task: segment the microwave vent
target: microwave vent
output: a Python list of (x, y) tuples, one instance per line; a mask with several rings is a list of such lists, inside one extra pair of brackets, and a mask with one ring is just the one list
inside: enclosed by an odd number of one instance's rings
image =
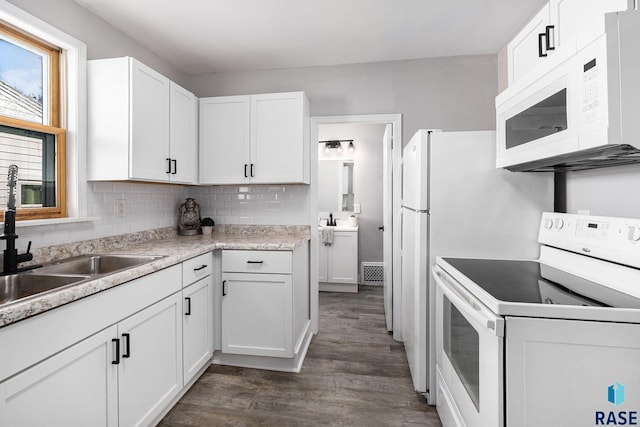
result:
[(506, 167), (506, 169), (515, 172), (557, 172), (576, 171), (607, 167), (619, 166), (637, 163), (640, 163), (640, 150), (627, 144), (609, 145), (592, 149), (575, 152), (565, 155), (561, 155)]

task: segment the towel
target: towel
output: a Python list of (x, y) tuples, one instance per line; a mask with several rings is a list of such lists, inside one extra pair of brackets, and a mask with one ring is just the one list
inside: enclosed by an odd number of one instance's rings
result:
[(321, 241), (324, 245), (325, 246), (330, 246), (333, 244), (334, 240), (334, 231), (333, 227), (324, 227), (321, 232)]

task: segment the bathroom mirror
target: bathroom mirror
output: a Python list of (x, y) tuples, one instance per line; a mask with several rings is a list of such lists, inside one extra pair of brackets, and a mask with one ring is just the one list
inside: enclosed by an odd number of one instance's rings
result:
[(334, 212), (338, 211), (347, 212), (353, 212), (354, 208), (354, 188), (353, 184), (354, 168), (354, 160), (329, 159), (318, 161), (318, 182), (319, 180), (318, 193), (319, 202), (318, 206), (320, 212)]

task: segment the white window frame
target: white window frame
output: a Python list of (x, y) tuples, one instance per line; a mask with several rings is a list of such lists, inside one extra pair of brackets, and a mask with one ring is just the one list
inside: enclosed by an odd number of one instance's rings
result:
[(60, 63), (65, 65), (61, 67), (60, 80), (60, 97), (61, 101), (60, 118), (60, 127), (66, 129), (66, 155), (67, 161), (66, 170), (67, 218), (38, 220), (25, 222), (32, 222), (36, 225), (53, 224), (60, 222), (66, 222), (74, 218), (84, 218), (87, 214), (86, 146), (87, 130), (86, 70), (87, 58), (87, 49), (86, 44), (61, 31), (49, 24), (13, 5), (4, 0), (0, 0), (0, 19), (12, 26), (58, 47), (62, 49)]

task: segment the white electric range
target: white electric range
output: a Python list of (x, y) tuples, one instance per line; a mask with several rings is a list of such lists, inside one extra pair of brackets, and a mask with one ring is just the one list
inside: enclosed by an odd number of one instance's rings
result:
[(444, 426), (484, 427), (638, 425), (640, 406), (640, 220), (552, 213), (543, 213), (538, 241), (542, 244), (539, 260), (512, 260), (438, 257), (432, 271), (436, 282), (436, 345), (437, 407)]

